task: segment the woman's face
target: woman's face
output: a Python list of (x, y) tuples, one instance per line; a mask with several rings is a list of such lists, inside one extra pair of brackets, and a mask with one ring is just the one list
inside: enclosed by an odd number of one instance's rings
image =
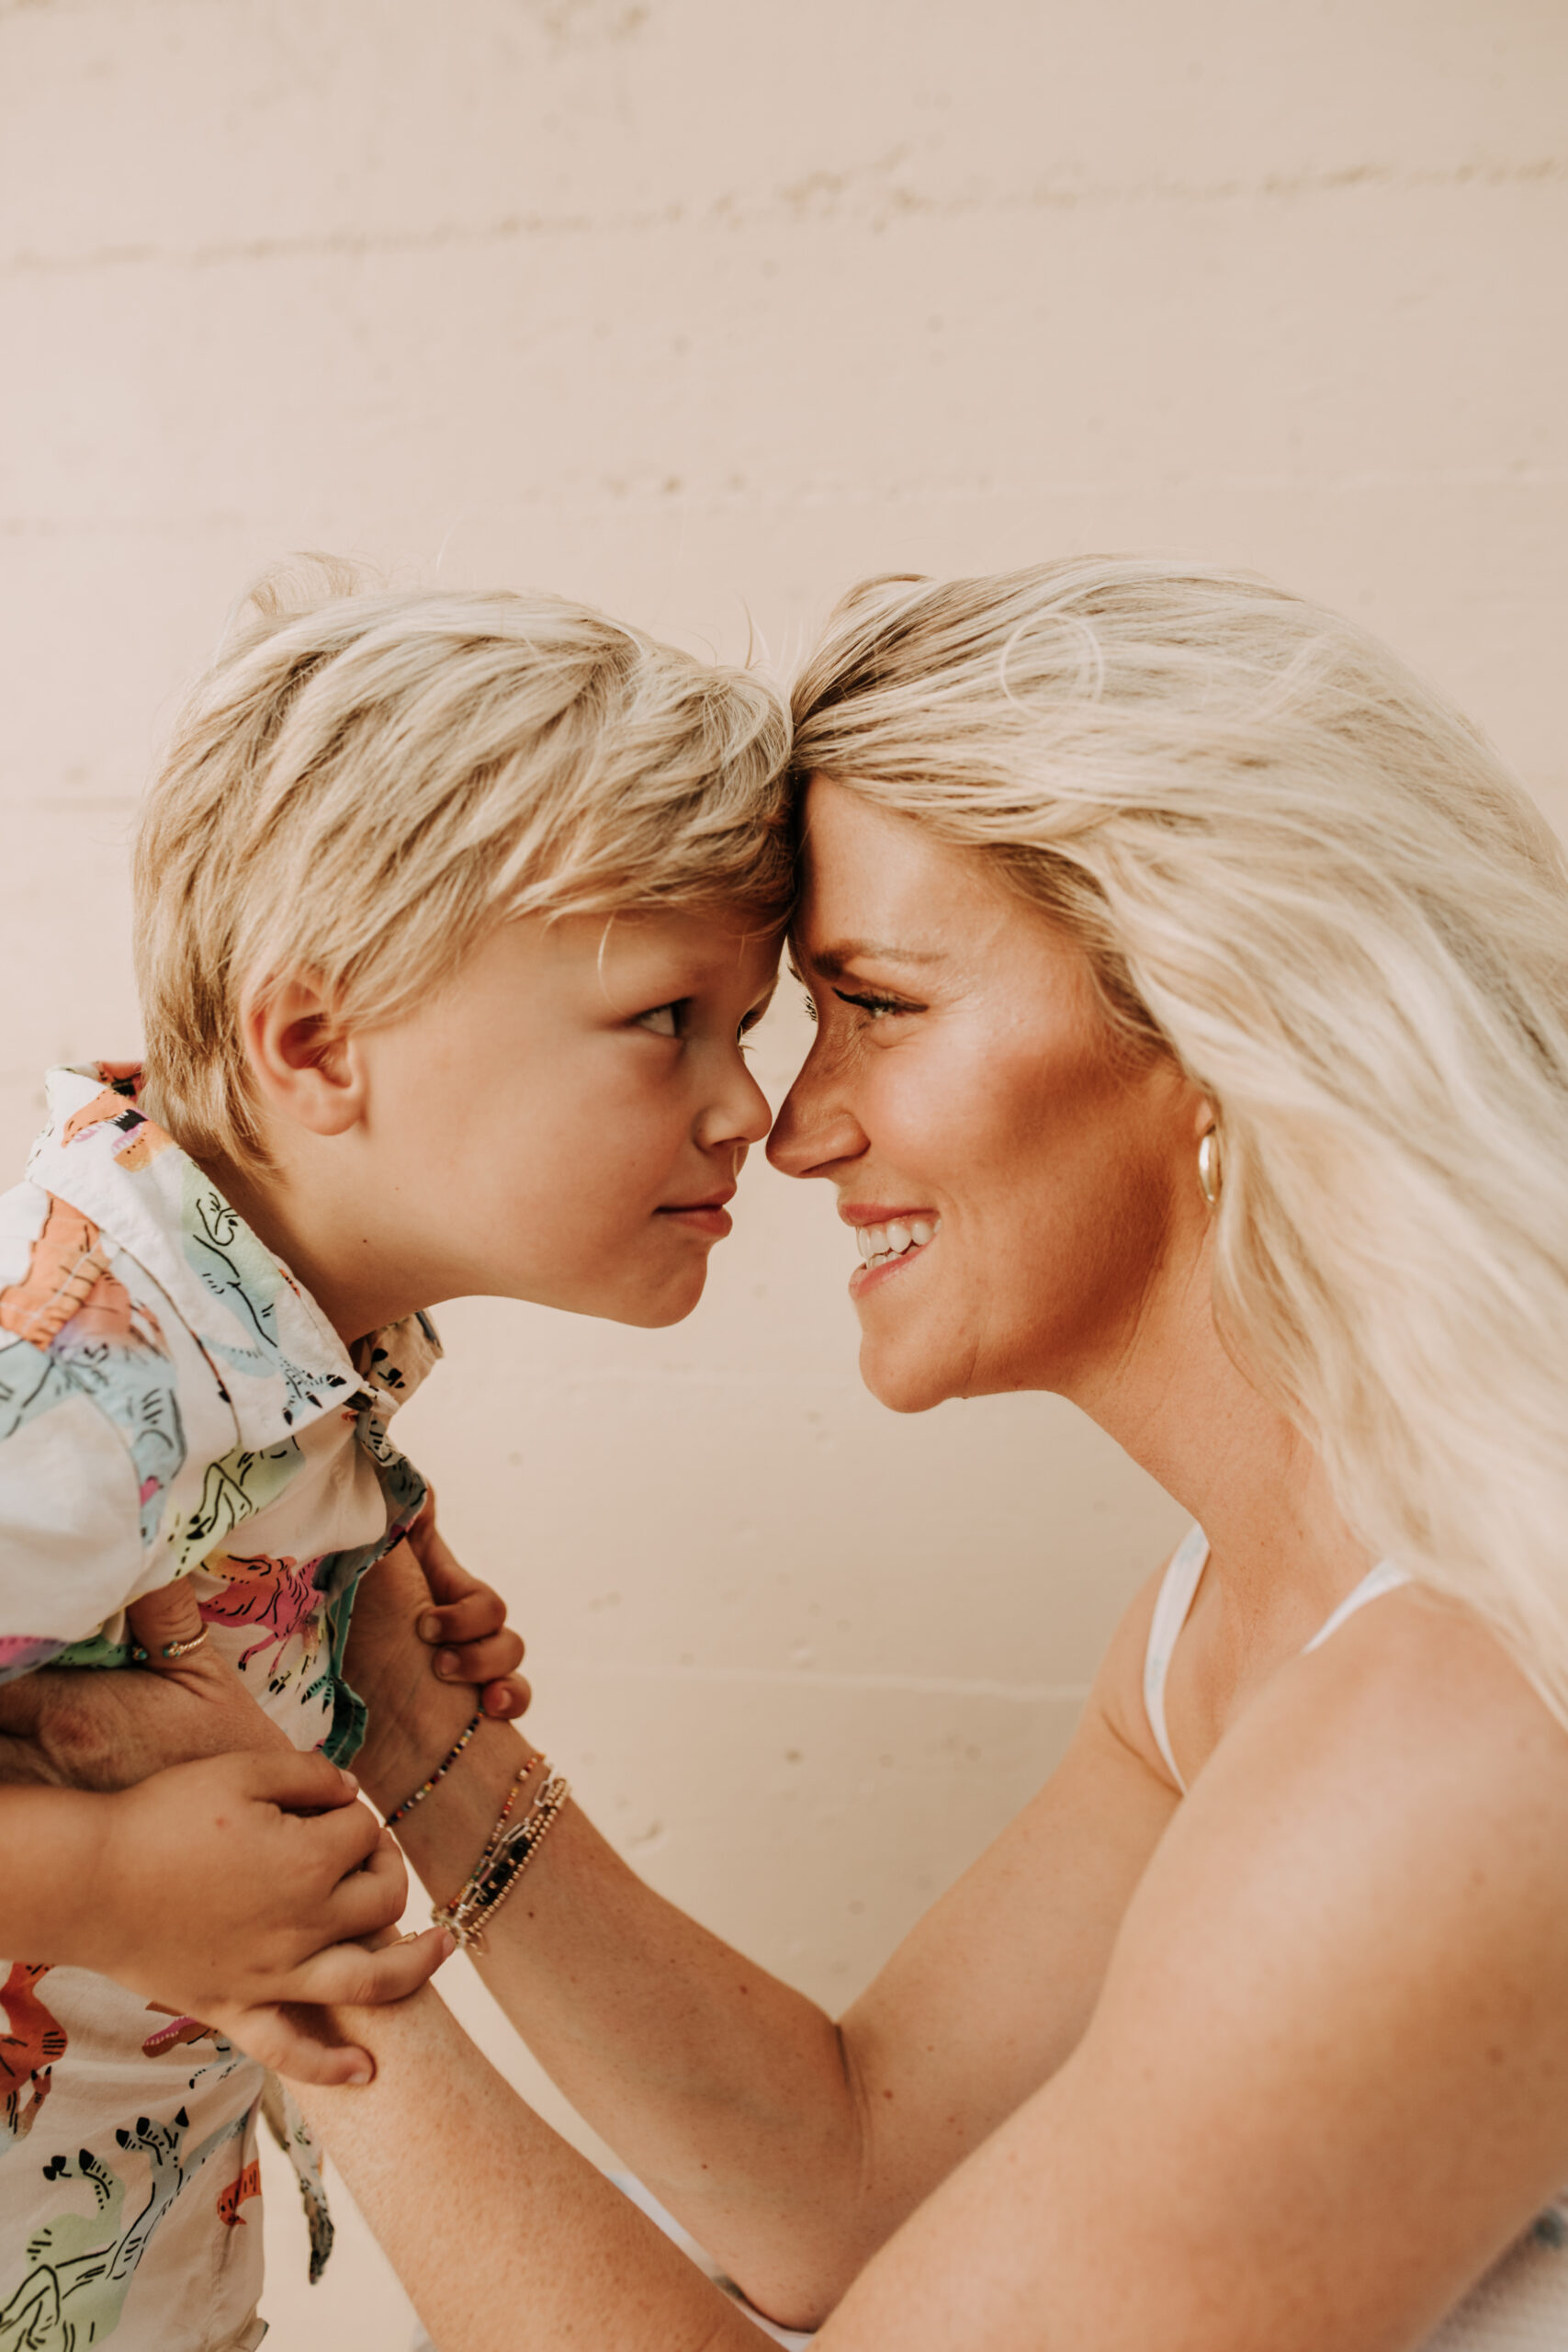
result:
[(1196, 1144), (1209, 1115), (1197, 1089), (1163, 1056), (1130, 1062), (1100, 1012), (1084, 955), (1056, 926), (1006, 888), (978, 854), (930, 841), (917, 823), (882, 811), (844, 787), (818, 778), (807, 800), (805, 889), (795, 937), (795, 960), (817, 1011), (818, 1036), (773, 1130), (768, 1156), (784, 1172), (830, 1181), (857, 1263), (849, 1286), (863, 1326), (862, 1374), (873, 1393), (896, 1410), (921, 1411), (946, 1397), (1041, 1387), (1086, 1397), (1122, 1366), (1145, 1326), (1192, 1274), (1207, 1220), (1196, 1179)]

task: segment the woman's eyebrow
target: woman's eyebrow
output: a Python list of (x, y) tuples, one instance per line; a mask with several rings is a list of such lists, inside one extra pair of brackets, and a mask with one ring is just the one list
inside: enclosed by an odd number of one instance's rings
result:
[(829, 979), (841, 977), (850, 965), (858, 961), (928, 967), (944, 960), (939, 952), (913, 950), (862, 939), (850, 939), (807, 952), (802, 944), (799, 951), (815, 969)]

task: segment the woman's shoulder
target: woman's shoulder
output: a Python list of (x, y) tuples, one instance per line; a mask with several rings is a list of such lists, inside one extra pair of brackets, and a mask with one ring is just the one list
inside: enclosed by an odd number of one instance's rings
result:
[(1379, 1912), (1394, 1888), (1402, 1942), (1441, 1934), (1496, 1957), (1545, 1939), (1568, 1962), (1568, 1734), (1496, 1634), (1461, 1606), (1408, 1582), (1383, 1594), (1273, 1673), (1221, 1736), (1183, 1806), (1170, 1860), (1232, 1857), (1274, 1887), (1281, 1917), (1293, 1913), (1292, 1884), (1321, 1912), (1345, 1900), (1348, 1943), (1371, 1932), (1366, 1888), (1379, 1886)]

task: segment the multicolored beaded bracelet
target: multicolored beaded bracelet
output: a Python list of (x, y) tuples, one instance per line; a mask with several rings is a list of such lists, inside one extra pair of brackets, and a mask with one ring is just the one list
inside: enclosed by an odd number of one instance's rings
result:
[(482, 1710), (476, 1713), (444, 1760), (427, 1780), (391, 1813), (385, 1816), (387, 1826), (390, 1826), (411, 1811), (426, 1797), (449, 1770), (485, 1719)]

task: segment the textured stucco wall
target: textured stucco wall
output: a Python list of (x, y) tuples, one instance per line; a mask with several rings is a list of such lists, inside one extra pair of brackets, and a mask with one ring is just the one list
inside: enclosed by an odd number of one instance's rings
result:
[[(1563, 398), (1568, 17), (1554, 0), (0, 0), (0, 230), (7, 363), (0, 386), (6, 995), (0, 1002), (0, 1146), (19, 1168), (46, 1061), (134, 1049), (123, 849), (159, 724), (247, 575), (300, 546), (362, 553), (408, 576), (558, 586), (734, 655), (753, 624), (782, 662), (846, 582), (866, 571), (987, 569), (1089, 547), (1177, 547), (1254, 565), (1357, 611), (1427, 666), (1487, 725), (1558, 816), (1568, 815), (1561, 698), (1568, 480)], [(1177, 1524), (1172, 1508), (1066, 1407), (1025, 1397), (897, 1421), (858, 1392), (844, 1243), (825, 1203), (757, 1166), (703, 1307), (688, 1327), (649, 1336), (486, 1302), (446, 1313), (450, 1363), (406, 1420), (458, 1544), (507, 1588), (532, 1644), (539, 1728), (609, 1830), (659, 1885), (829, 2002), (840, 2003), (1051, 1764), (1116, 1608)], [(290, 2264), (268, 2298), (280, 2352), (398, 2346), (405, 2322), (376, 2256), (358, 2240), (309, 2299), (294, 2280), (295, 2215), (268, 2223)], [(784, 1082), (803, 1038), (793, 1007), (762, 1033), (763, 1082)], [(527, 2064), (471, 1988), (462, 2002), (521, 2082)]]

